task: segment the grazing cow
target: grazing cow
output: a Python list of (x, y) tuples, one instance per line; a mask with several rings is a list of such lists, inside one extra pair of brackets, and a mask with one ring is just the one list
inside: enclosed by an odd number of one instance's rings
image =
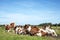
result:
[(15, 23), (11, 23), (10, 25), (5, 25), (5, 31), (6, 29), (9, 33), (11, 30), (11, 29), (15, 27)]
[(10, 30), (10, 26), (9, 25), (5, 25), (5, 30), (9, 32)]

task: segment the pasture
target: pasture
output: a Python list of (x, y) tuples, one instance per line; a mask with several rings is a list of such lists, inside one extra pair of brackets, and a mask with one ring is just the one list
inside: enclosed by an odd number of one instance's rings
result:
[(45, 37), (33, 36), (25, 35), (21, 35), (15, 34), (15, 33), (11, 31), (12, 32), (6, 32), (4, 28), (5, 27), (0, 27), (0, 40), (60, 40), (60, 27), (52, 27), (56, 32), (58, 35), (57, 37), (45, 36)]

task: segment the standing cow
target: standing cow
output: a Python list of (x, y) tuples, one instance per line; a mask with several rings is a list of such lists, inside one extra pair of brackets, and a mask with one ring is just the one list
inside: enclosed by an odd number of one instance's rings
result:
[(9, 25), (5, 25), (5, 31), (6, 29), (9, 33), (15, 26), (15, 23), (10, 23)]

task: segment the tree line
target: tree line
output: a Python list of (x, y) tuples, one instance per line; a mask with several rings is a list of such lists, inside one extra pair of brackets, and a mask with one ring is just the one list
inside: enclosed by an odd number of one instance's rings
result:
[(49, 23), (42, 23), (37, 26), (40, 26), (47, 25), (56, 26), (60, 26), (60, 23), (56, 24), (58, 23), (55, 24)]

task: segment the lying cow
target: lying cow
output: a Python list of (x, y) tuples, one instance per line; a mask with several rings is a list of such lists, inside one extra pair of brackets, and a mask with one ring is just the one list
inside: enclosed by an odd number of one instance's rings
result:
[(56, 31), (50, 28), (52, 27), (48, 26), (45, 26), (44, 29), (40, 29), (39, 33), (37, 33), (38, 36), (42, 36), (43, 34), (42, 35), (41, 31), (46, 35), (57, 36), (56, 32), (54, 32)]
[(36, 34), (38, 30), (36, 26), (36, 28), (34, 27), (29, 26), (31, 25), (25, 25), (24, 28), (26, 34), (32, 35)]
[(51, 29), (50, 24), (48, 27), (47, 25), (45, 29), (48, 33), (49, 34), (53, 36), (57, 36), (56, 32), (54, 31), (56, 30)]
[(18, 34), (22, 34), (23, 30), (24, 29), (20, 26), (15, 26), (14, 29), (15, 33)]

